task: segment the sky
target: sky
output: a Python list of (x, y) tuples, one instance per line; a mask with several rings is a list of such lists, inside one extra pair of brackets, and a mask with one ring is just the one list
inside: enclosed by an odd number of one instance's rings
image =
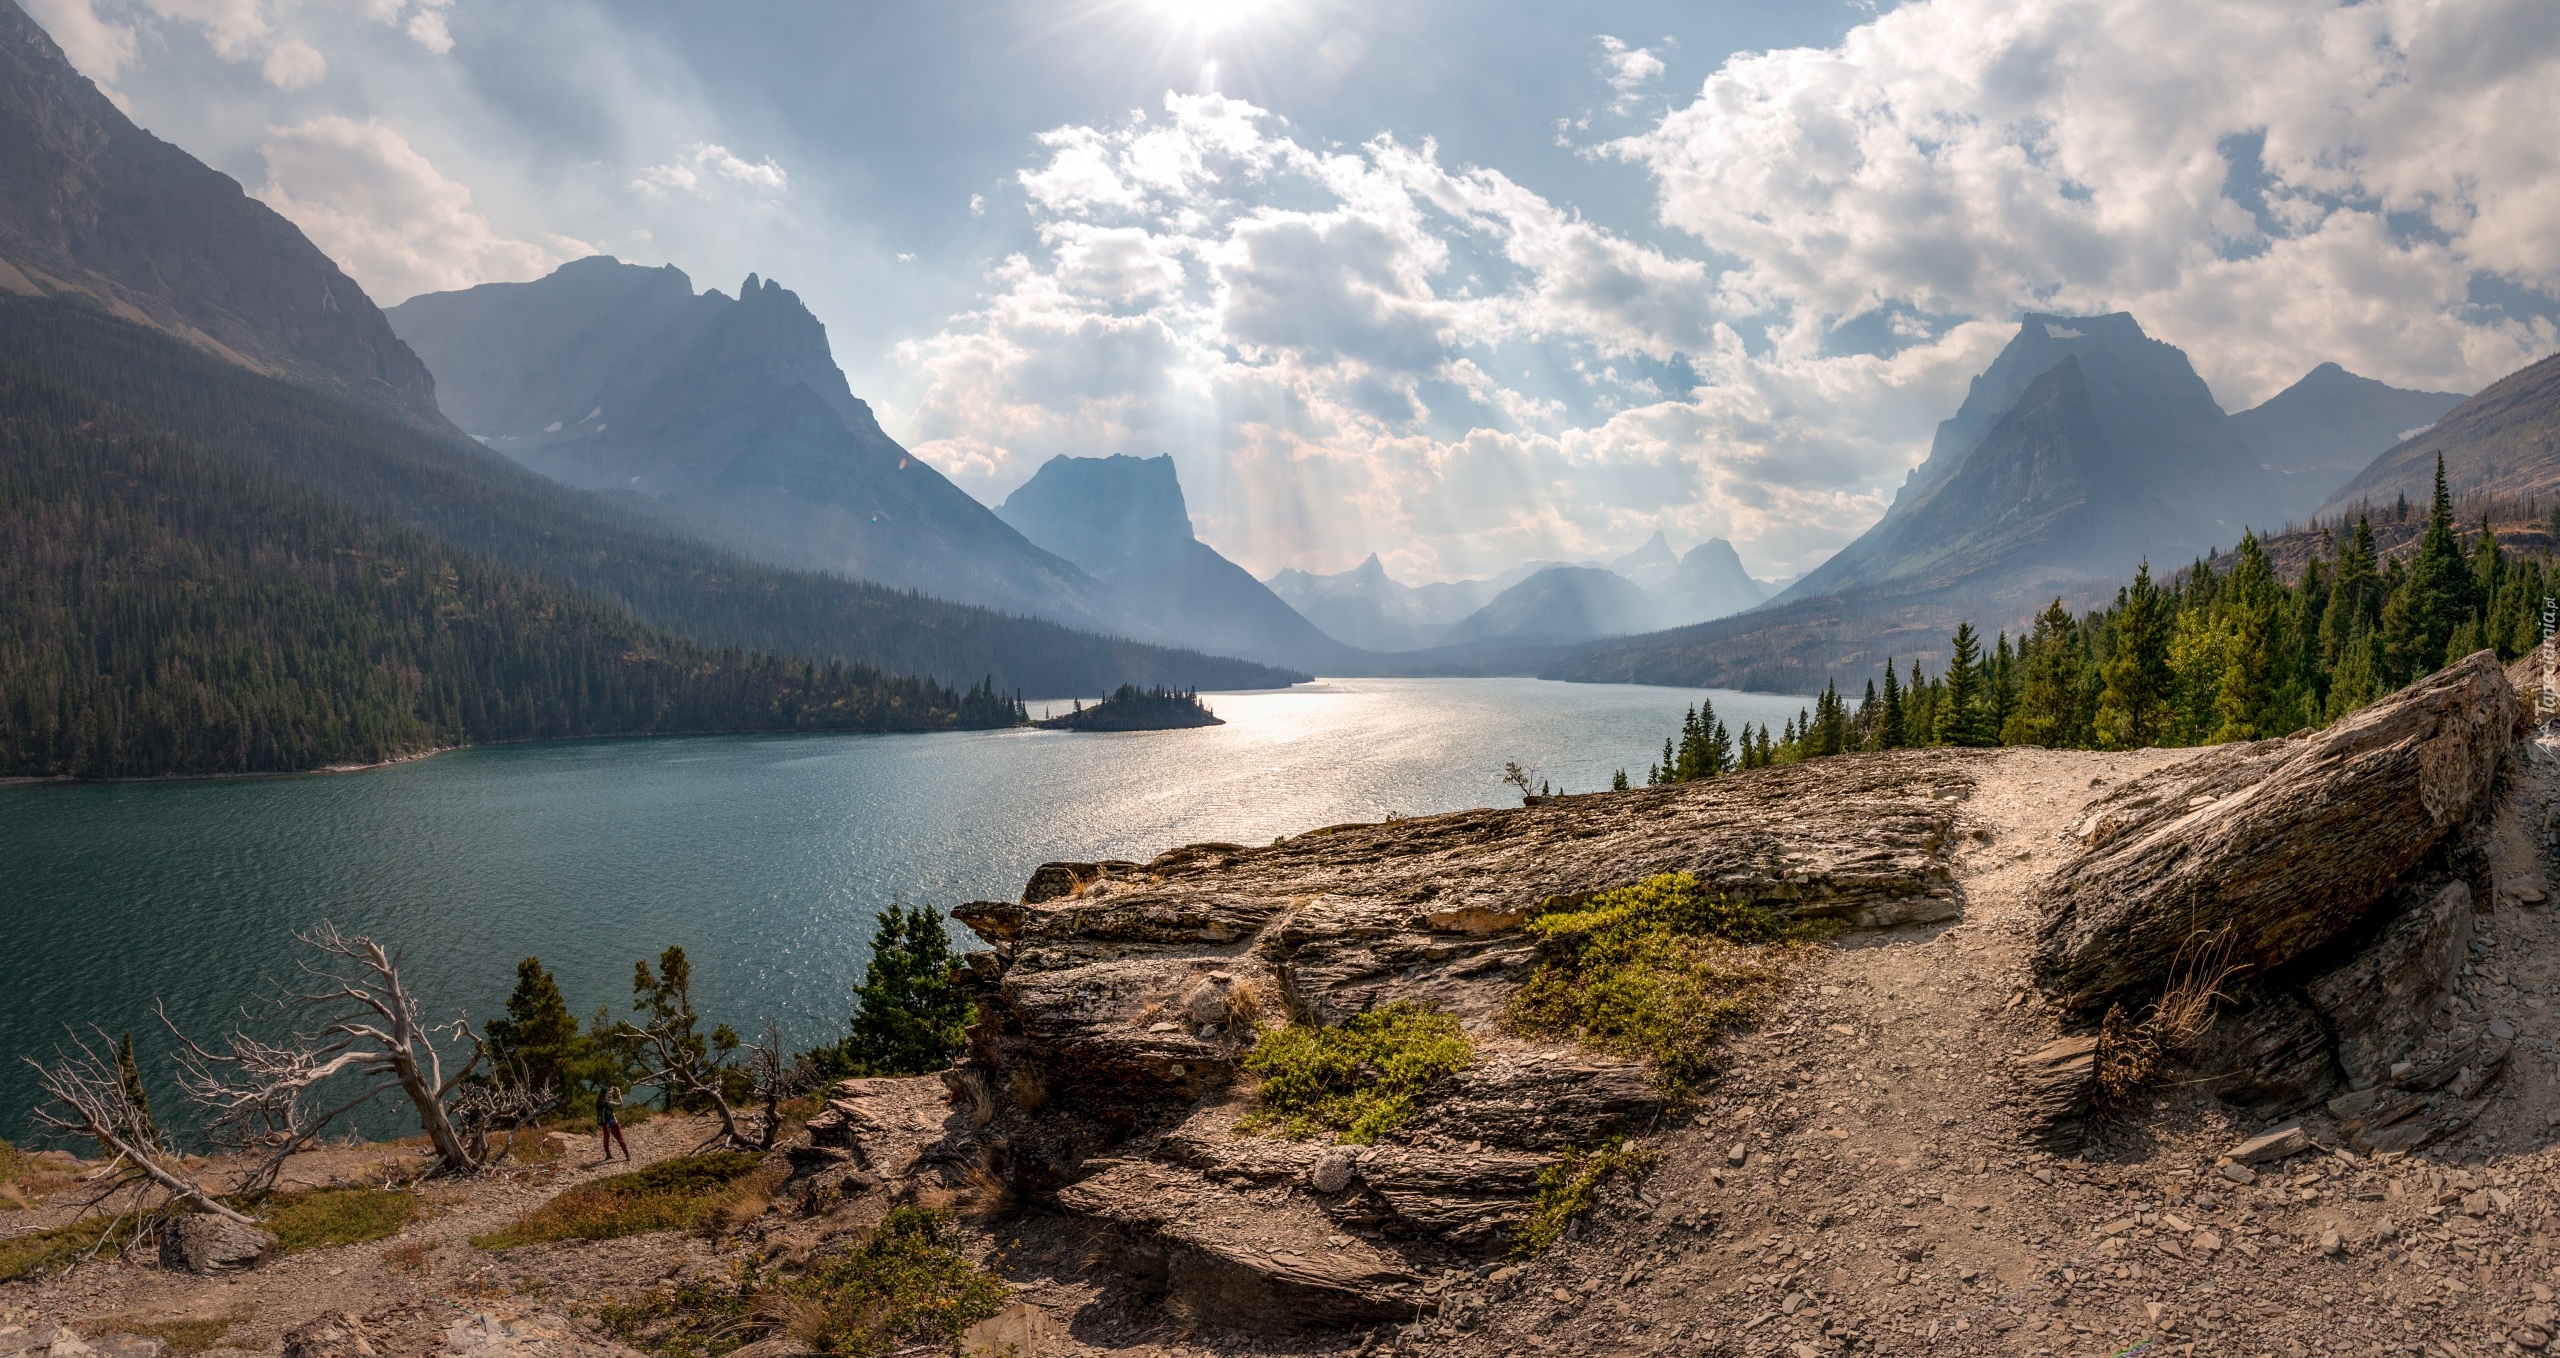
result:
[(837, 360), (891, 433), (991, 504), (1053, 455), (1173, 455), (1201, 538), (1254, 571), (1347, 569), (1373, 551), (1408, 582), (1491, 574), (1525, 560), (1614, 558), (1661, 530), (1677, 550), (1720, 536), (1763, 578), (1804, 572), (1872, 523), (2024, 312), (2132, 311), (2149, 333), (2185, 348), (2228, 410), (2261, 402), (2324, 360), (2403, 386), (2469, 392), (2560, 347), (2560, 27), (2549, 0), (1935, 0), (1920, 3), (1451, 0), (731, 0), (20, 0), (138, 122), (226, 172), (299, 225), (385, 306), (422, 292), (530, 278), (591, 252), (680, 269), (731, 295), (751, 271), (795, 289), (826, 325)]

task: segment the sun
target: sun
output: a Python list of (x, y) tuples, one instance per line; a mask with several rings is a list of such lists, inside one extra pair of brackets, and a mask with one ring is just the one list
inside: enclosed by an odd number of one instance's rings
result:
[(1204, 36), (1227, 32), (1274, 13), (1283, 7), (1284, 0), (1143, 0), (1143, 6), (1162, 22), (1192, 34)]

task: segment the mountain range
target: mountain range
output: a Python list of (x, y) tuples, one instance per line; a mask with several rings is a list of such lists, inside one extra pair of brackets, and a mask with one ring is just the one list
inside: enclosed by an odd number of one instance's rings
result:
[(1030, 542), (885, 434), (833, 362), (824, 328), (790, 290), (750, 274), (734, 299), (715, 290), (696, 294), (687, 275), (672, 267), (650, 269), (599, 256), (565, 264), (544, 279), (422, 295), (389, 310), (390, 323), (437, 375), (440, 403), (455, 423), (498, 452), (567, 485), (629, 496), (636, 506), (768, 563), (830, 572), (1075, 625), (1118, 630), (1119, 619), (1084, 572)]
[(2310, 514), (2371, 450), (2392, 448), (2415, 422), (2439, 421), (2419, 442), (2429, 443), (2456, 426), (2455, 394), (2401, 391), (2325, 363), (2273, 399), (2238, 416), (2225, 414), (2181, 350), (2147, 336), (2130, 314), (2076, 317), (2032, 313), (1936, 434), (1930, 451), (1877, 524), (1759, 610), (1695, 626), (1586, 647), (1553, 659), (1541, 670), (1555, 677), (1811, 691), (1828, 676), (1874, 674), (1891, 655), (1938, 655), (1957, 620), (2014, 628), (2056, 596), (2077, 610), (2102, 601), (2145, 559), (2164, 572), (2256, 529), (2265, 534)]
[(1327, 635), (1244, 570), (1196, 538), (1171, 456), (1079, 458), (1062, 455), (1051, 459), (997, 508), (997, 515), (1031, 542), (1073, 563), (1105, 587), (1111, 604), (1158, 635), (1181, 638), (1184, 644), (1215, 653), (1338, 672), (1364, 664), (1353, 648)]
[(0, 537), (29, 547), (6, 562), (0, 761), (7, 773), (137, 774), (311, 767), (457, 741), (680, 730), (916, 729), (1010, 721), (1013, 696), (1093, 695), (1126, 683), (1209, 689), (1283, 686), (1303, 673), (1073, 629), (870, 582), (761, 564), (643, 512), (644, 494), (576, 489), (487, 450), (443, 417), (432, 373), (364, 294), (288, 221), (242, 194), (238, 184), (133, 126), (14, 3), (0, 0), (0, 386)]
[(1532, 561), (1490, 578), (1407, 586), (1390, 578), (1374, 553), (1350, 571), (1322, 576), (1288, 568), (1266, 581), (1273, 592), (1336, 639), (1374, 651), (1396, 653), (1438, 649), (1556, 645), (1657, 630), (1725, 616), (1760, 604), (1779, 586), (1750, 577), (1729, 541), (1711, 539), (1682, 556), (1673, 553), (1662, 531), (1634, 551), (1605, 564)]
[(2442, 455), (2449, 485), (2462, 496), (2539, 500), (2545, 509), (2560, 501), (2560, 355), (2553, 355), (2508, 375), (2387, 450), (2328, 498), (2323, 514), (2345, 514), (2368, 504), (2386, 507), (2403, 495), (2422, 505), (2431, 493), (2436, 456)]

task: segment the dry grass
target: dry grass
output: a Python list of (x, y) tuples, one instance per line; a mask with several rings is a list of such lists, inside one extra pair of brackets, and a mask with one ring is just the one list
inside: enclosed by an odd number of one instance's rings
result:
[(379, 1256), (385, 1266), (404, 1273), (421, 1275), (430, 1272), (432, 1256), (436, 1248), (435, 1243), (424, 1238), (414, 1238), (399, 1242), (384, 1249)]
[(952, 1067), (941, 1072), (941, 1078), (950, 1094), (950, 1101), (956, 1107), (965, 1108), (971, 1128), (984, 1128), (992, 1122), (997, 1112), (997, 1105), (982, 1073), (973, 1067)]
[(216, 1347), (231, 1328), (249, 1319), (252, 1311), (242, 1311), (217, 1317), (157, 1318), (137, 1313), (126, 1313), (105, 1317), (82, 1326), (94, 1337), (106, 1334), (126, 1334), (160, 1338), (175, 1352), (193, 1353)]
[(1225, 1019), (1229, 1030), (1249, 1033), (1258, 1027), (1262, 1008), (1258, 989), (1250, 980), (1239, 978), (1232, 984), (1225, 999)]
[(2097, 1104), (2102, 1108), (2128, 1107), (2182, 1059), (2212, 1026), (2219, 1004), (2226, 998), (2222, 988), (2247, 968), (2233, 960), (2236, 936), (2226, 933), (2208, 936), (2200, 933), (2189, 938), (2172, 961), (2167, 985), (2150, 1010), (2137, 1020), (2121, 1003), (2112, 1006), (2102, 1020), (2097, 1058)]
[(522, 1214), (506, 1229), (472, 1238), (474, 1246), (492, 1251), (562, 1239), (606, 1239), (658, 1231), (690, 1229), (700, 1226), (727, 1205), (744, 1201), (757, 1191), (752, 1184), (741, 1187), (762, 1165), (764, 1157), (748, 1152), (717, 1152), (664, 1160), (640, 1170), (579, 1185)]

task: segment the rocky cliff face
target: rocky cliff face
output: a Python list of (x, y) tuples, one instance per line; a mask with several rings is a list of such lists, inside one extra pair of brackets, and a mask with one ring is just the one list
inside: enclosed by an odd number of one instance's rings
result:
[(243, 366), (349, 395), (415, 423), (446, 430), (427, 368), (396, 335), (366, 294), (296, 228), (229, 178), (137, 127), (68, 62), (49, 36), (12, 0), (0, 0), (0, 293), (85, 295), (118, 316), (169, 331)]
[[(969, 961), (982, 1016), (967, 1063), (947, 1077), (986, 1117), (933, 1151), (870, 1150), (865, 1165), (900, 1156), (940, 1164), (931, 1193), (976, 1180), (1107, 1228), (1121, 1270), (1179, 1314), (1217, 1324), (1320, 1325), (1408, 1317), (1443, 1271), (1499, 1258), (1532, 1205), (1539, 1175), (1571, 1149), (1647, 1125), (1664, 1106), (1653, 1076), (1636, 1063), (1507, 1033), (1500, 1012), (1536, 959), (1519, 925), (1543, 904), (1679, 870), (1759, 903), (1872, 928), (1951, 918), (1959, 907), (1949, 874), (1955, 807), (1971, 784), (1966, 756), (1839, 760), (1808, 778), (1749, 776), (1611, 797), (1557, 799), (1537, 807), (1330, 827), (1259, 848), (1203, 843), (1145, 862), (1054, 863), (1039, 870), (1018, 901), (974, 903), (955, 913), (992, 946)], [(1241, 1064), (1263, 1027), (1289, 1019), (1329, 1025), (1395, 1000), (1418, 1000), (1461, 1016), (1479, 1051), (1471, 1065), (1432, 1089), (1410, 1124), (1369, 1147), (1236, 1135)], [(842, 1140), (841, 1127), (897, 1124), (884, 1087), (846, 1087), (818, 1135)]]
[(1087, 628), (1127, 632), (1101, 587), (1077, 567), (1034, 545), (885, 434), (834, 364), (824, 328), (790, 290), (750, 274), (735, 298), (713, 291), (697, 295), (685, 274), (596, 257), (567, 264), (542, 280), (420, 296), (392, 309), (391, 320), (438, 374), (447, 408), (464, 428), (517, 461), (572, 486), (627, 494), (652, 513), (753, 557), (789, 567), (827, 571)]
[(1139, 635), (1273, 663), (1337, 672), (1354, 654), (1276, 596), (1270, 588), (1196, 538), (1171, 456), (1078, 458), (1061, 455), (1047, 462), (999, 507), (996, 514), (1031, 541), (1080, 567), (1107, 587), (1109, 602)]

